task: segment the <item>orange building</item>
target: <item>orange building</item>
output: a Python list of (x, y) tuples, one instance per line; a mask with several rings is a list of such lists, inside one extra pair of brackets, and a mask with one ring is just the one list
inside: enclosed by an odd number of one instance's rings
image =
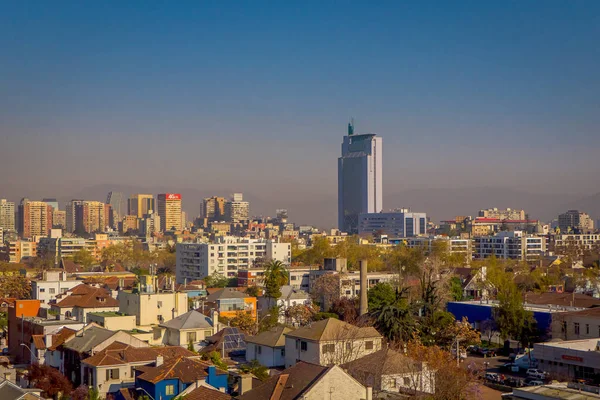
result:
[(257, 299), (233, 288), (223, 288), (209, 295), (206, 300), (204, 305), (205, 309), (214, 308), (219, 311), (219, 316), (229, 318), (234, 318), (239, 311), (245, 311), (251, 314), (253, 318), (257, 318)]
[(30, 360), (31, 356), (29, 352), (21, 343), (29, 343), (31, 336), (31, 332), (26, 332), (24, 328), (24, 318), (37, 316), (40, 308), (41, 300), (15, 300), (14, 304), (10, 305), (8, 308), (8, 343), (9, 353), (15, 356), (18, 361), (23, 361)]

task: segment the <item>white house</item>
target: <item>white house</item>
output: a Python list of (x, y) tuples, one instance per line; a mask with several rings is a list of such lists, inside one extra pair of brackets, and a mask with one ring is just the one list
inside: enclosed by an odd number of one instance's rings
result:
[(67, 273), (62, 270), (48, 270), (43, 272), (42, 279), (31, 281), (31, 298), (33, 299), (40, 300), (41, 303), (46, 305), (57, 298), (56, 296), (64, 293), (68, 290), (82, 283), (80, 280), (67, 280)]
[(218, 312), (214, 311), (212, 319), (195, 310), (192, 310), (158, 326), (165, 329), (162, 343), (166, 345), (187, 347), (190, 342), (194, 345), (215, 334), (217, 331), (213, 325), (218, 324)]
[(290, 367), (299, 361), (303, 361), (324, 366), (339, 364), (344, 364), (382, 349), (382, 336), (372, 327), (366, 327), (360, 328), (350, 324), (333, 318), (330, 318), (316, 322), (309, 326), (303, 327), (286, 334), (285, 353), (286, 367)]
[[(285, 318), (285, 311), (289, 308), (298, 304), (310, 305), (312, 301), (310, 294), (305, 291), (297, 289), (289, 285), (283, 285), (280, 290), (283, 295), (277, 299), (277, 304), (280, 313), (278, 323), (284, 324), (287, 322)], [(272, 299), (262, 296), (257, 299), (257, 305), (261, 317), (267, 314), (270, 310), (270, 300)]]
[(246, 354), (246, 360), (249, 362), (256, 359), (260, 364), (270, 368), (273, 367), (281, 367), (285, 365), (285, 334), (293, 331), (293, 329), (283, 326), (279, 326), (267, 331), (263, 332), (255, 336), (246, 336), (245, 340), (247, 345)]

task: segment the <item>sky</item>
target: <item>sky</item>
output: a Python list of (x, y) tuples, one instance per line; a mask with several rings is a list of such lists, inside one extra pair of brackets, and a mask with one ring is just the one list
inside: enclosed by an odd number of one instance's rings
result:
[[(324, 219), (335, 221), (337, 160), (349, 117), (355, 117), (357, 132), (375, 132), (384, 138), (384, 208), (402, 207), (403, 192), (432, 188), (502, 187), (536, 193), (568, 192), (583, 196), (599, 192), (600, 108), (600, 1), (379, 1), (225, 2), (211, 1), (2, 2), (0, 11), (0, 197), (65, 197), (97, 185), (125, 185), (177, 191), (192, 189), (207, 196), (243, 192), (265, 201), (255, 209), (266, 213), (276, 205), (303, 219), (310, 219), (316, 206), (325, 209)], [(198, 208), (185, 202), (190, 214)]]

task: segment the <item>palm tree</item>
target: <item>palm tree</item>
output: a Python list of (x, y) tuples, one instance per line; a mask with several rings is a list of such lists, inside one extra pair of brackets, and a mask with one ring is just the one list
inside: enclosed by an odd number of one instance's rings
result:
[(265, 296), (271, 299), (279, 299), (282, 295), (281, 290), (281, 286), (288, 284), (289, 273), (284, 264), (278, 260), (272, 260), (265, 265), (264, 281), (265, 285)]

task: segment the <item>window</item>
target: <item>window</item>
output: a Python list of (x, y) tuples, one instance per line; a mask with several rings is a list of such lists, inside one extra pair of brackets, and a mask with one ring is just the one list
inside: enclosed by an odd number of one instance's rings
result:
[(577, 335), (581, 334), (580, 333), (580, 324), (578, 323), (574, 323), (574, 333)]
[(55, 288), (49, 288), (49, 293), (51, 294), (55, 294), (56, 291)]
[(352, 342), (348, 341), (347, 343), (346, 341), (346, 349), (347, 351), (351, 351), (352, 347)]
[(164, 305), (163, 304), (162, 301), (158, 301), (157, 303), (157, 307), (160, 308)]
[(119, 378), (119, 369), (117, 368), (115, 369), (110, 369), (106, 370), (106, 379), (107, 381), (112, 380), (118, 380)]
[(131, 366), (130, 371), (130, 376), (131, 378), (135, 378), (135, 366)]
[(289, 278), (293, 281), (297, 280), (297, 276), (293, 275)]
[(174, 395), (174, 385), (166, 385), (165, 390), (165, 394), (168, 395)]
[(160, 322), (164, 321), (163, 320), (163, 316), (161, 315), (157, 315), (157, 320)]
[(281, 349), (281, 357), (285, 357), (285, 349)]
[(410, 385), (410, 378), (408, 377), (404, 377), (403, 380), (404, 385), (406, 386)]
[(373, 341), (366, 341), (365, 344), (365, 349), (368, 350), (372, 350), (373, 348)]
[(40, 293), (45, 293), (45, 288), (40, 288), (39, 291), (40, 289)]
[(322, 347), (322, 352), (325, 353), (333, 353), (335, 350), (335, 344), (324, 344)]
[(307, 342), (303, 341), (301, 341), (300, 344), (300, 350), (303, 351), (307, 351)]
[(187, 341), (188, 343), (193, 342), (191, 343), (196, 342), (196, 332), (188, 332), (187, 335)]
[(257, 346), (257, 354), (261, 354), (262, 353), (262, 349), (261, 346)]
[(590, 325), (588, 324), (586, 324), (586, 334), (589, 334), (590, 330)]

